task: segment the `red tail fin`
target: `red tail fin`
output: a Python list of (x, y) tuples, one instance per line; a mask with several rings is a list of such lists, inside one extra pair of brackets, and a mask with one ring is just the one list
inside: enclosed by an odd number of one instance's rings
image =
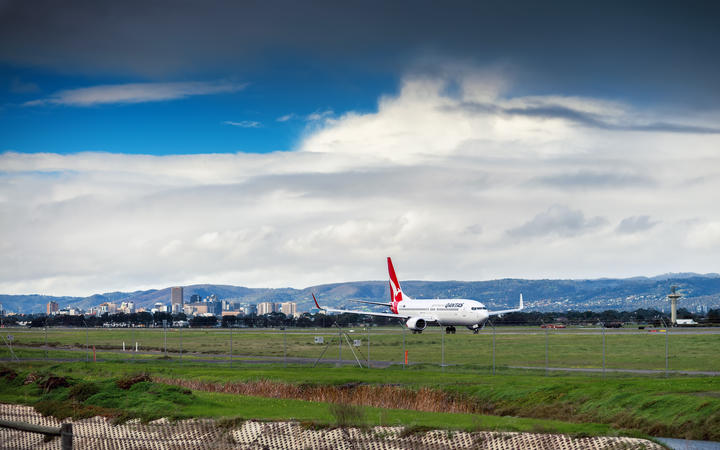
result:
[(391, 305), (392, 303), (391, 309), (394, 313), (398, 314), (397, 307), (398, 303), (403, 300), (403, 295), (401, 287), (396, 275), (392, 262), (391, 258), (389, 257), (387, 258), (388, 266), (388, 271), (390, 279), (389, 285), (390, 283)]

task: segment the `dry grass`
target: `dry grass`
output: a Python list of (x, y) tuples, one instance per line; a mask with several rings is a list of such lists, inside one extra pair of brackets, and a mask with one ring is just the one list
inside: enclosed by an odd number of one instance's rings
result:
[(249, 382), (223, 383), (157, 377), (153, 377), (153, 381), (200, 391), (226, 393), (274, 398), (294, 399), (342, 404), (368, 406), (392, 409), (403, 409), (433, 412), (474, 413), (482, 412), (482, 408), (471, 399), (428, 388), (422, 388), (415, 390), (394, 386), (360, 385), (355, 384), (339, 386), (319, 386), (297, 385), (264, 380)]

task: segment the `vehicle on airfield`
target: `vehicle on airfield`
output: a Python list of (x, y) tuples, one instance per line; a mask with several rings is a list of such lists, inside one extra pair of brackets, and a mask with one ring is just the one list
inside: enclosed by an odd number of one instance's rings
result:
[(519, 307), (515, 309), (489, 311), (484, 304), (475, 300), (463, 299), (412, 299), (403, 293), (390, 257), (387, 258), (390, 290), (390, 303), (355, 300), (357, 302), (389, 307), (392, 313), (384, 313), (337, 309), (321, 307), (312, 293), (316, 306), (319, 310), (338, 313), (346, 313), (406, 319), (406, 326), (415, 333), (422, 333), (429, 323), (436, 323), (440, 326), (445, 326), (448, 334), (456, 332), (455, 326), (465, 326), (476, 334), (483, 327), (490, 316), (499, 316), (503, 314), (519, 311), (523, 309), (523, 297), (520, 293)]

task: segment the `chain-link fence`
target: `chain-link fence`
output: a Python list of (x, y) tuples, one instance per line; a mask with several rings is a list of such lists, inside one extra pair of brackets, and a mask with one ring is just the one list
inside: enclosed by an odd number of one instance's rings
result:
[(489, 324), (477, 334), (462, 328), (448, 334), (444, 327), (428, 327), (419, 335), (402, 326), (263, 329), (259, 328), (31, 328), (4, 328), (0, 332), (3, 341), (0, 350), (0, 360), (109, 361), (123, 360), (128, 362), (161, 359), (180, 364), (191, 361), (233, 365), (256, 363), (352, 365), (379, 368), (395, 365), (429, 365), (443, 367), (465, 367), (494, 372), (504, 369), (568, 370), (593, 373), (633, 372), (661, 374), (679, 372), (720, 374), (720, 361), (713, 352), (720, 344), (720, 328), (655, 328), (637, 327), (607, 328), (593, 324), (578, 325), (565, 328), (530, 326), (495, 326)]

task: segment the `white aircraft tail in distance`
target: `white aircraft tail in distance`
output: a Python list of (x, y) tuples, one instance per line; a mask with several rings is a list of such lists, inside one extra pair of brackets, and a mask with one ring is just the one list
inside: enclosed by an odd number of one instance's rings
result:
[(477, 334), (491, 316), (498, 316), (509, 313), (521, 311), (524, 307), (522, 293), (520, 295), (518, 308), (505, 310), (489, 311), (485, 305), (479, 301), (467, 299), (413, 299), (403, 293), (390, 257), (387, 258), (390, 290), (390, 302), (387, 303), (355, 300), (357, 302), (383, 306), (390, 308), (390, 313), (369, 312), (354, 310), (345, 310), (321, 307), (312, 293), (313, 298), (318, 309), (324, 311), (334, 313), (350, 313), (366, 315), (397, 318), (405, 320), (406, 326), (415, 333), (421, 333), (431, 322), (446, 327), (446, 333), (455, 333), (455, 326), (464, 326)]

